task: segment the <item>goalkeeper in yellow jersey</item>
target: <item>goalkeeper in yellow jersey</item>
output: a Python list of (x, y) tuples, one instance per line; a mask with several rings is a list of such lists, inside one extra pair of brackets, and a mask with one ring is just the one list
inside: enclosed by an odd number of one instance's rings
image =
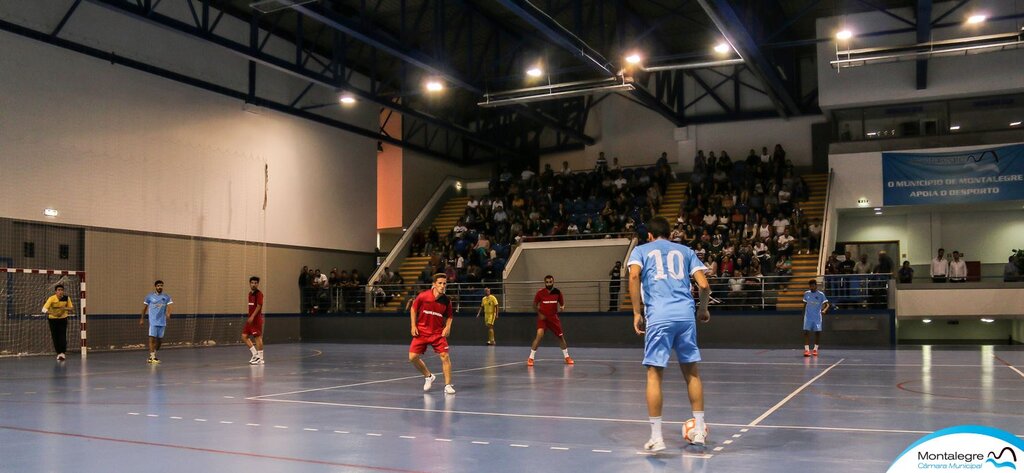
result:
[(478, 311), (477, 318), (483, 311), (484, 317), (484, 322), (488, 329), (488, 338), (487, 345), (495, 345), (495, 340), (494, 325), (498, 316), (499, 308), (498, 309), (499, 304), (497, 298), (491, 294), (490, 288), (485, 288), (485, 295), (482, 300), (480, 308)]
[(43, 313), (47, 314), (48, 318), (48, 322), (54, 348), (57, 354), (57, 361), (64, 361), (66, 358), (68, 317), (74, 308), (71, 298), (65, 294), (65, 289), (63, 285), (59, 284), (55, 286), (55, 293), (47, 299), (42, 309)]

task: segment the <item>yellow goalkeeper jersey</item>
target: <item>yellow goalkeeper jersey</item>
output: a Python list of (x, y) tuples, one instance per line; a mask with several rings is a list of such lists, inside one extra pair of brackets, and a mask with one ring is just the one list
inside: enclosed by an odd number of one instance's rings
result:
[(74, 309), (72, 301), (69, 296), (65, 296), (67, 300), (60, 301), (56, 295), (51, 295), (46, 301), (43, 308), (50, 319), (60, 319), (67, 318), (72, 310)]

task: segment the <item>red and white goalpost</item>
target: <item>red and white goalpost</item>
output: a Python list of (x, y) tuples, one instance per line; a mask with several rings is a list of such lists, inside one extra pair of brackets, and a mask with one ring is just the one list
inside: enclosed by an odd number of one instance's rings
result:
[[(83, 359), (87, 356), (87, 321), (86, 272), (78, 271), (14, 268), (0, 268), (0, 356), (34, 355), (52, 352), (52, 344), (49, 337), (49, 329), (45, 323), (40, 324), (40, 320), (45, 321), (46, 315), (40, 312), (47, 298), (54, 293), (54, 287), (58, 284), (63, 284), (66, 294), (72, 298), (76, 313), (70, 316), (79, 318), (80, 335), (77, 346)], [(76, 346), (74, 336), (68, 336), (68, 348), (71, 352)], [(74, 288), (76, 281), (79, 289), (76, 298)]]

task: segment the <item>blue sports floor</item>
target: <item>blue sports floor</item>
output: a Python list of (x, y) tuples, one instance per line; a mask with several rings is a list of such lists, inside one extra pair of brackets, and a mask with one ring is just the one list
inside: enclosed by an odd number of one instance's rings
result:
[(983, 424), (1024, 435), (1024, 352), (1010, 347), (920, 347), (886, 350), (825, 350), (819, 359), (804, 359), (798, 350), (704, 349), (702, 368), (711, 436), (706, 452), (684, 447), (678, 428), (691, 413), (677, 369), (666, 371), (666, 451), (657, 455), (637, 453), (648, 436), (640, 349), (570, 349), (577, 365), (564, 366), (556, 346), (542, 345), (534, 369), (524, 364), (529, 349), (518, 347), (453, 346), (456, 396), (443, 395), (439, 359), (428, 355), (427, 364), (439, 377), (431, 393), (422, 393), (422, 379), (407, 362), (407, 346), (319, 344), (267, 345), (265, 366), (248, 366), (249, 352), (242, 346), (162, 351), (162, 365), (148, 366), (143, 352), (94, 353), (84, 362), (75, 355), (61, 365), (49, 357), (0, 359), (0, 472), (118, 471), (175, 472), (237, 471), (530, 472), (758, 471), (769, 472), (819, 471), (882, 472), (905, 447), (928, 432), (956, 424)]

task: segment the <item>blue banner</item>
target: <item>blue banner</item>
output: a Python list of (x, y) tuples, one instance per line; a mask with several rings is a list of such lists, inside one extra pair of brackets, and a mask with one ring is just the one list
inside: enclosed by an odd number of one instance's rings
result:
[(882, 152), (883, 189), (883, 205), (914, 205), (970, 203), (1015, 200), (1024, 200), (1024, 143), (994, 148), (942, 153), (910, 153)]

